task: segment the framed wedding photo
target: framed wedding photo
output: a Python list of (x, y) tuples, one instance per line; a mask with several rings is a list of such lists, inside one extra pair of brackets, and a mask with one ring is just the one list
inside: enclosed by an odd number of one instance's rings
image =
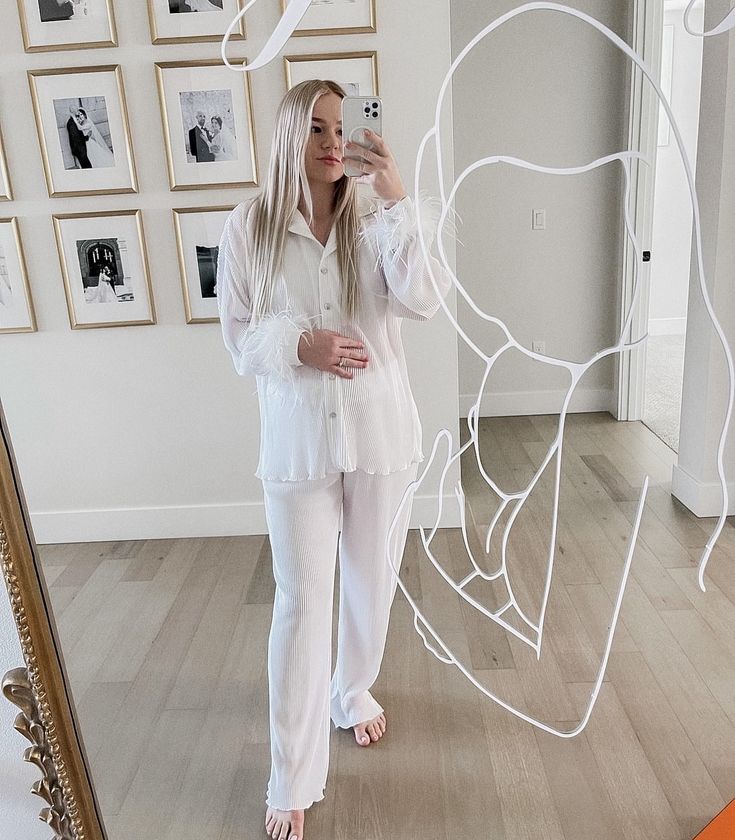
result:
[(173, 214), (187, 323), (210, 323), (219, 321), (216, 281), (219, 245), (226, 220), (235, 206), (224, 207), (174, 209)]
[(37, 52), (58, 50), (96, 48), (117, 46), (117, 39), (112, 0), (17, 0), (25, 52)]
[[(364, 34), (376, 32), (376, 5), (375, 0), (312, 0), (311, 5), (294, 32), (294, 36), (338, 35), (349, 34)], [(281, 0), (282, 10), (286, 10), (287, 0)]]
[(138, 192), (137, 181), (120, 65), (28, 71), (38, 134), (49, 196), (54, 197)]
[(0, 333), (10, 333), (33, 332), (37, 329), (35, 316), (22, 246), (16, 218), (1, 218), (0, 223)]
[(249, 74), (234, 73), (221, 63), (208, 60), (156, 63), (156, 69), (166, 147), (170, 189), (175, 190), (257, 186), (257, 161)]
[(6, 158), (5, 155), (2, 136), (2, 132), (0, 132), (0, 201), (8, 200), (12, 200), (12, 192)]
[[(230, 24), (242, 7), (244, 0), (148, 0), (148, 9), (152, 44), (166, 44), (191, 42), (220, 41)], [(246, 36), (244, 19), (240, 19), (239, 28), (231, 35), (232, 40), (242, 40)]]
[(315, 78), (332, 80), (340, 84), (350, 96), (379, 96), (377, 61), (377, 53), (373, 51), (363, 52), (285, 56), (286, 83), (289, 89), (302, 81)]
[(65, 289), (71, 329), (155, 324), (155, 310), (140, 210), (53, 215), (53, 220)]

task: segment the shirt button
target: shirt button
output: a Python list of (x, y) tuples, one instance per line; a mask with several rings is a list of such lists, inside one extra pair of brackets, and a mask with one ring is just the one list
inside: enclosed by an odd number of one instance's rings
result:
[(323, 307), (326, 310), (330, 310), (331, 308), (331, 304), (329, 303), (325, 303)]
[(321, 270), (320, 269), (322, 275), (329, 273), (326, 267), (322, 267)]
[(329, 416), (331, 419), (335, 419), (337, 416), (336, 412), (330, 412)]
[(333, 380), (336, 379), (336, 374), (332, 373), (330, 373), (329, 376), (329, 378)]

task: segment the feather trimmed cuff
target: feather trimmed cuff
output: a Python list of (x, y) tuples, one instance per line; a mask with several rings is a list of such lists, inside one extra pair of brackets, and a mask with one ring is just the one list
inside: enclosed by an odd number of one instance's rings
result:
[(400, 262), (405, 262), (405, 253), (408, 246), (417, 239), (420, 219), (424, 239), (430, 247), (434, 240), (440, 213), (440, 203), (423, 192), (419, 196), (418, 213), (415, 202), (408, 195), (390, 207), (380, 206), (366, 221), (361, 232), (361, 237), (371, 242), (377, 251), (379, 263), (386, 269), (394, 267)]
[(295, 381), (294, 368), (302, 364), (298, 356), (298, 347), (301, 334), (306, 331), (310, 331), (312, 327), (311, 319), (285, 310), (278, 313), (268, 314), (252, 324), (242, 354), (243, 362), (258, 375), (265, 375), (276, 380), (273, 384), (278, 391), (284, 383), (293, 385)]

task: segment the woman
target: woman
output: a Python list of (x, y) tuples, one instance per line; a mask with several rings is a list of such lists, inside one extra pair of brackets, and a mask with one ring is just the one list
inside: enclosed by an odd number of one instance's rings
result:
[(237, 153), (236, 144), (234, 136), (226, 126), (224, 126), (222, 118), (218, 116), (214, 116), (211, 120), (211, 140), (209, 144), (210, 151), (214, 154), (214, 161), (233, 160), (237, 159)]
[(97, 290), (97, 295), (94, 301), (99, 303), (116, 302), (118, 299), (113, 287), (113, 280), (110, 268), (105, 265), (100, 271)]
[(97, 168), (110, 167), (114, 166), (114, 156), (108, 147), (97, 127), (88, 117), (85, 109), (79, 108), (76, 114), (76, 120), (79, 127), (87, 139), (86, 150), (88, 158), (91, 164), (92, 168)]
[[(409, 384), (400, 332), (402, 318), (428, 320), (441, 305), (421, 255), (414, 210), (387, 144), (373, 133), (374, 152), (341, 141), (341, 89), (335, 82), (310, 80), (293, 87), (285, 96), (277, 115), (268, 175), (262, 194), (239, 205), (228, 218), (220, 244), (217, 283), (223, 337), (239, 375), (256, 374), (261, 417), (260, 458), (256, 475), (262, 480), (276, 586), (268, 659), (272, 767), (267, 791), (266, 831), (277, 840), (303, 840), (304, 810), (323, 798), (328, 768), (330, 724), (354, 731), (357, 743), (367, 747), (387, 730), (384, 709), (369, 693), (380, 669), (396, 581), (385, 554), (385, 534), (422, 457), (420, 422)], [(344, 154), (361, 159), (362, 181), (371, 185), (380, 202), (379, 207), (358, 203), (355, 180), (344, 176)], [(340, 556), (340, 599), (337, 662), (330, 680), (332, 600), (337, 548)], [(395, 557), (402, 557), (410, 510), (406, 509), (395, 534)], [(445, 295), (450, 283), (433, 260), (434, 273)]]

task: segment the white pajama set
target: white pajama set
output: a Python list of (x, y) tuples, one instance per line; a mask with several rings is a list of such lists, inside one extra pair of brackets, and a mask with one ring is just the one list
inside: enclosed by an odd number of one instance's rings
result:
[[(223, 338), (239, 375), (256, 375), (260, 410), (260, 457), (255, 475), (262, 480), (276, 587), (268, 650), (269, 705), (272, 766), (265, 802), (278, 810), (304, 809), (323, 798), (328, 769), (330, 724), (347, 729), (384, 711), (370, 693), (382, 663), (391, 605), (398, 584), (385, 554), (385, 538), (403, 495), (423, 459), (420, 422), (409, 384), (401, 333), (402, 319), (429, 320), (441, 303), (422, 256), (415, 203), (407, 197), (388, 208), (360, 200), (359, 312), (353, 321), (340, 311), (340, 279), (334, 227), (324, 247), (314, 236), (298, 210), (288, 227), (281, 273), (277, 276), (272, 315), (252, 320), (254, 292), (248, 268), (253, 221), (252, 199), (237, 206), (227, 220), (220, 245), (217, 278), (218, 302)], [(302, 364), (298, 357), (298, 341), (305, 329), (329, 329), (362, 342), (369, 361), (366, 368), (350, 368), (352, 380)], [(337, 662), (331, 675), (332, 607), (337, 548), (341, 565)], [(401, 562), (411, 510), (407, 504), (394, 534), (395, 559)], [(451, 281), (432, 258), (433, 273), (443, 298)]]

